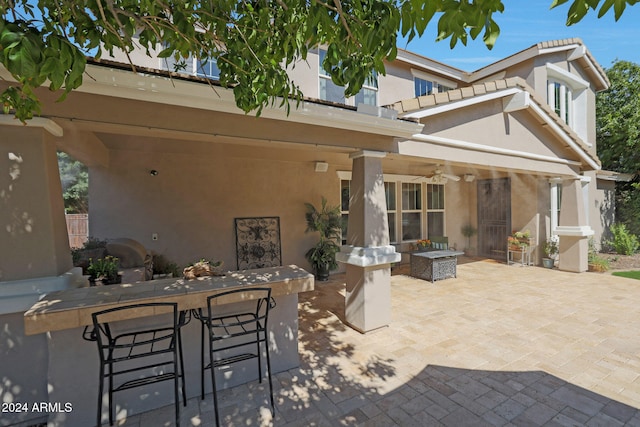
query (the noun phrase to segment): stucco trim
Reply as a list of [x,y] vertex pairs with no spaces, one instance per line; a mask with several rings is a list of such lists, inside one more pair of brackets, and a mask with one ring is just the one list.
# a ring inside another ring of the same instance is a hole
[[557,226],[554,233],[560,236],[582,237],[586,237],[591,236],[595,234],[594,230],[589,226]]
[[[214,86],[205,90],[202,82],[188,81],[152,74],[135,73],[130,70],[110,68],[100,65],[87,64],[87,72],[94,78],[85,82],[77,91],[114,97],[201,109],[206,110],[245,115],[236,105],[233,90]],[[293,122],[392,136],[407,136],[416,132],[417,128],[422,129],[423,125],[412,122],[368,115],[348,109],[335,106],[322,105],[302,100],[299,106],[293,106],[288,114],[284,107],[267,107],[262,110],[261,117]]]
[[336,254],[336,261],[361,267],[369,267],[393,263],[401,261],[401,254],[396,252],[394,246],[390,245],[375,247],[358,247],[350,245],[343,245],[339,253]]
[[[433,143],[443,145],[488,153],[519,157],[527,159],[536,160],[572,166],[580,166],[580,162],[570,160],[557,157],[541,155],[523,151],[507,149],[493,146],[475,143],[467,141],[422,134],[416,134],[411,138],[416,141]],[[412,141],[403,141],[406,143]],[[402,144],[403,142],[398,143]]]
[[56,137],[62,137],[64,133],[63,129],[51,119],[39,117],[35,117],[29,120],[25,123],[18,120],[11,115],[0,115],[0,125],[17,126],[22,126],[37,127],[41,128],[45,130],[52,135]]

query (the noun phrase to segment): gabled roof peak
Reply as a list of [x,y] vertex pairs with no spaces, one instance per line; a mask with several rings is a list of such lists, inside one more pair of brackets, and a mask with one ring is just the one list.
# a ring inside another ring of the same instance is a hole
[[488,81],[440,93],[413,98],[397,102],[387,107],[397,110],[400,117],[410,119],[418,119],[435,114],[453,111],[470,106],[474,103],[486,102],[500,98],[511,96],[517,93],[524,93],[528,100],[524,105],[542,116],[560,134],[566,136],[566,140],[571,142],[576,150],[593,169],[600,169],[600,160],[591,153],[590,149],[574,130],[563,121],[551,108],[547,103],[539,99],[532,87],[522,77],[510,77],[510,78]]
[[568,61],[576,61],[590,76],[596,91],[606,90],[610,84],[605,71],[598,63],[583,43],[582,39],[576,37],[574,38],[560,39],[540,42],[528,48],[513,54],[470,73],[469,83],[481,80],[515,65],[530,59],[544,55],[564,51],[573,51],[568,56]]

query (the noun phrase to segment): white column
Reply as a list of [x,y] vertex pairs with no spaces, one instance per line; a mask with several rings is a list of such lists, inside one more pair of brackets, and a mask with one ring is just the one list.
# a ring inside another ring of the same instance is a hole
[[400,261],[401,255],[395,252],[395,247],[389,244],[389,233],[382,167],[382,159],[386,153],[369,151],[361,151],[351,155],[353,163],[348,228],[347,243],[335,257],[338,261],[346,264],[346,279],[347,283],[345,307],[345,318],[347,323],[355,329],[363,333],[388,325],[391,318],[390,267],[391,263]]

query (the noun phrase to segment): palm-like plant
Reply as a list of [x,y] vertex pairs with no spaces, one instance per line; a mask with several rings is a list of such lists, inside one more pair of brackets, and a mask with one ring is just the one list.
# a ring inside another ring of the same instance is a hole
[[335,254],[341,249],[337,242],[341,237],[341,212],[339,206],[327,206],[327,200],[322,196],[321,209],[319,210],[313,205],[309,203],[305,203],[307,210],[305,214],[307,225],[306,232],[318,232],[321,238],[316,245],[308,250],[305,256],[314,269],[319,280],[327,280],[329,271],[337,269],[338,265],[335,259]]

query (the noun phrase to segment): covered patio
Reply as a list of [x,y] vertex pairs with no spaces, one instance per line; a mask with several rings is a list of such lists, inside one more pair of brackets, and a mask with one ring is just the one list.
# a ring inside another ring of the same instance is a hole
[[[254,382],[220,393],[224,425],[333,426],[339,425],[402,426],[523,425],[567,426],[572,425],[640,425],[640,288],[640,282],[597,273],[578,274],[534,267],[515,267],[492,261],[461,257],[456,278],[432,283],[408,277],[404,266],[395,269],[391,280],[392,320],[391,325],[363,335],[343,324],[345,275],[334,275],[329,283],[318,284],[313,292],[300,294],[300,368],[278,374],[276,389],[276,417],[272,420],[261,384]],[[182,417],[185,426],[214,426],[211,396],[190,399]],[[130,417],[120,426],[172,425],[172,406]]]

